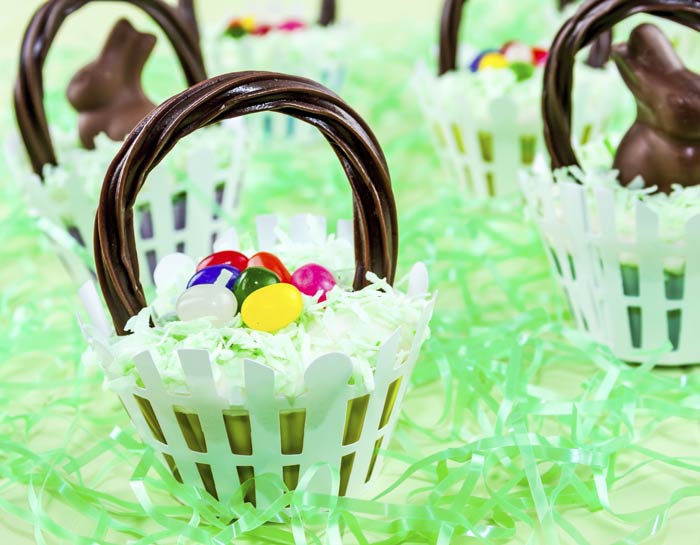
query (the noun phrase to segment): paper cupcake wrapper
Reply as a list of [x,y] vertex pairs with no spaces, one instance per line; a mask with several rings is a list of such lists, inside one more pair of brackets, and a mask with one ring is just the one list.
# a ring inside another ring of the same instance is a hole
[[[324,464],[332,471],[319,473],[313,478],[311,491],[356,496],[372,485],[381,470],[382,459],[377,450],[387,447],[396,424],[403,398],[425,337],[435,300],[427,301],[416,326],[408,355],[399,356],[400,331],[395,332],[379,347],[374,374],[374,386],[369,392],[361,385],[348,383],[353,367],[349,357],[341,352],[329,353],[314,359],[304,374],[305,394],[292,399],[275,393],[275,371],[256,361],[246,360],[244,364],[244,387],[225,400],[218,392],[212,372],[211,355],[205,350],[178,350],[177,354],[187,386],[188,394],[176,394],[166,387],[150,352],[146,349],[134,358],[140,381],[115,388],[142,440],[157,451],[179,481],[202,488],[224,502],[249,478],[265,473],[277,474],[293,490],[305,472]],[[326,219],[320,216],[298,215],[289,220],[288,238],[293,243],[314,243],[326,230]],[[93,284],[89,283],[81,289],[80,296],[97,331],[107,333],[110,326]],[[268,250],[278,242],[280,220],[276,215],[257,217],[258,246]],[[96,349],[110,380],[120,380],[124,377],[109,376],[111,354],[107,340],[84,327],[86,338]],[[415,266],[409,276],[409,294],[426,294],[428,283],[425,266]],[[276,499],[263,497],[252,487],[245,498],[261,507]],[[339,238],[352,239],[352,222],[339,221],[336,234]],[[234,244],[238,236],[233,229],[222,235],[217,244]],[[340,479],[330,478],[336,471]]]
[[[413,85],[436,149],[447,171],[460,189],[470,195],[482,198],[513,194],[519,191],[519,171],[532,165],[537,155],[546,152],[542,135],[543,131],[538,93],[532,93],[532,100],[518,100],[508,93],[491,99],[485,96],[474,100],[466,87],[463,101],[443,101],[438,90],[440,79],[429,72],[424,64],[418,66]],[[576,112],[574,121],[578,144],[583,144],[593,137],[606,133],[614,111],[613,104],[601,98],[606,80],[617,76],[608,69],[597,72],[590,68],[580,67],[580,83],[577,79],[577,92],[588,98],[580,102],[587,107]],[[480,116],[475,114],[477,108]]]
[[553,183],[551,178],[534,176],[523,180],[523,189],[527,198],[529,211],[537,224],[554,272],[569,301],[572,313],[579,328],[589,333],[594,340],[609,346],[618,358],[632,362],[644,362],[652,359],[663,365],[700,364],[700,340],[693,327],[700,319],[700,254],[696,251],[700,240],[700,215],[687,222],[684,237],[674,242],[664,241],[660,235],[658,215],[641,202],[637,204],[634,217],[635,235],[633,240],[619,238],[616,226],[618,222],[613,191],[607,188],[595,189],[594,198],[586,195],[583,186],[572,182]]
[[[149,184],[141,191],[136,205],[137,245],[140,262],[146,264],[141,270],[141,281],[146,288],[153,285],[153,271],[159,259],[165,255],[178,251],[196,255],[209,254],[216,235],[230,225],[237,212],[251,148],[244,125],[237,121],[225,123],[230,136],[224,144],[232,147],[222,155],[216,147],[203,140],[187,150],[186,157],[173,153],[150,175]],[[87,188],[98,186],[94,180],[75,175],[74,168],[69,171],[58,165],[53,178],[61,178],[65,186],[58,190],[43,183],[20,158],[23,154],[17,136],[12,136],[6,143],[5,150],[13,179],[23,185],[30,211],[38,220],[38,224],[51,241],[76,284],[80,287],[95,271],[92,243],[96,208],[99,196]],[[109,165],[104,155],[85,150],[79,159],[87,176],[94,176],[96,172],[105,173]]]
[[[141,438],[158,452],[179,481],[205,490],[225,502],[250,478],[265,473],[277,474],[293,490],[303,473],[324,464],[331,471],[319,473],[313,480],[310,491],[357,496],[374,483],[381,470],[382,460],[377,451],[388,446],[399,415],[402,401],[426,334],[435,299],[426,303],[416,326],[409,354],[399,355],[400,332],[396,331],[380,347],[377,354],[373,388],[367,391],[363,385],[348,384],[352,373],[352,361],[344,353],[328,353],[314,360],[304,373],[305,393],[293,399],[275,394],[275,371],[257,361],[246,360],[244,364],[244,386],[235,395],[234,401],[220,397],[212,373],[211,355],[205,350],[178,350],[177,355],[185,377],[187,394],[175,394],[166,387],[149,350],[142,351],[134,359],[140,380],[138,384],[121,385],[117,392]],[[111,355],[109,346],[85,328],[86,336],[98,352],[108,371]],[[104,311],[93,291],[88,289],[80,295],[93,316]],[[425,284],[424,269],[416,266],[408,284],[424,293]],[[253,486],[245,498],[261,507],[276,499],[260,497]],[[335,471],[340,479],[330,478]]]

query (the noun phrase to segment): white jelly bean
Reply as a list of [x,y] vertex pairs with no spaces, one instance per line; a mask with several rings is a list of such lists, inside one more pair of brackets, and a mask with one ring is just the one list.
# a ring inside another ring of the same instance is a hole
[[177,316],[183,321],[189,321],[207,317],[211,319],[214,326],[220,327],[232,320],[236,313],[238,308],[237,300],[231,291],[225,287],[215,284],[199,284],[188,288],[178,299],[176,306]]
[[195,270],[196,264],[190,257],[182,253],[173,253],[162,258],[157,265],[154,271],[154,282],[159,291],[166,290],[174,286],[181,289],[185,288],[189,279]]
[[510,62],[521,62],[532,63],[533,55],[531,46],[518,42],[513,42],[506,47],[504,53],[506,59]]

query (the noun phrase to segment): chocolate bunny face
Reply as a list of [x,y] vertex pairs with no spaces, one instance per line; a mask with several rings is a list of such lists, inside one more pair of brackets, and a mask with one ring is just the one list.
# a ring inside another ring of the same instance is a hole
[[79,113],[80,136],[84,146],[88,148],[94,147],[94,137],[101,132],[105,132],[110,138],[121,141],[139,121],[154,108],[154,104],[147,99],[141,87],[141,76],[144,66],[155,46],[156,40],[155,36],[138,32],[125,18],[115,24],[98,58],[80,70],[72,79],[67,90],[68,100]]
[[623,139],[617,152],[614,166],[620,173],[620,182],[628,185],[636,176],[643,176],[646,187],[655,186],[661,191],[669,194],[672,183],[687,186],[700,184],[700,75],[686,69],[669,40],[657,26],[645,24],[634,29],[627,43],[616,45],[613,50],[613,57],[624,81],[635,97],[637,104],[637,119]]

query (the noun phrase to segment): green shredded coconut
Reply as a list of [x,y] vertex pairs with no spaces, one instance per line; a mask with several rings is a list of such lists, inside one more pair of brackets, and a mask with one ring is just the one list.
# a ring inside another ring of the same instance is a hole
[[[659,217],[659,240],[672,244],[685,244],[687,222],[700,214],[700,186],[685,187],[678,185],[674,185],[670,194],[656,192],[656,187],[645,188],[643,179],[639,177],[626,186],[622,186],[619,182],[617,172],[609,167],[613,162],[616,146],[610,141],[605,142],[599,140],[583,147],[581,159],[583,166],[560,169],[553,174],[547,169],[539,168],[525,175],[524,182],[527,191],[533,191],[534,184],[541,183],[551,184],[551,193],[556,201],[559,193],[557,183],[566,182],[580,183],[584,186],[588,210],[596,210],[596,190],[604,189],[612,192],[615,205],[615,219],[618,237],[623,241],[633,242],[637,239],[636,220],[636,208],[641,201]],[[591,228],[594,233],[599,232],[595,214],[590,214]],[[626,254],[629,262],[634,263],[634,257]]]
[[[343,353],[349,357],[353,365],[352,381],[370,392],[374,389],[373,371],[380,346],[396,331],[400,333],[396,365],[405,363],[413,343],[421,313],[427,302],[427,296],[408,297],[371,273],[367,273],[371,284],[363,289],[355,292],[339,287],[328,292],[326,301],[320,304],[317,297],[305,298],[305,307],[300,319],[274,334],[249,329],[244,326],[239,313],[227,326],[213,327],[207,318],[186,322],[169,320],[151,327],[150,322],[152,311],[147,308],[128,321],[125,328],[132,334],[122,337],[107,340],[112,362],[99,362],[107,365],[108,387],[116,390],[135,384],[139,377],[132,358],[147,349],[152,356],[166,387],[172,392],[183,394],[188,391],[183,371],[176,355],[177,349],[204,349],[210,353],[213,375],[219,394],[226,399],[239,399],[244,386],[243,362],[250,358],[276,371],[276,394],[293,398],[305,393],[304,374],[309,365],[320,356],[333,352]],[[97,359],[95,355],[88,355],[89,360]]]

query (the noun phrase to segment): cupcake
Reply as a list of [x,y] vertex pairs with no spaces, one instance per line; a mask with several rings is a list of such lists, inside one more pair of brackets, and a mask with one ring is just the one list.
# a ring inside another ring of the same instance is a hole
[[700,10],[694,2],[678,2],[664,6],[651,2],[601,0],[587,3],[563,26],[553,43],[545,74],[543,109],[546,140],[552,160],[553,175],[538,169],[522,178],[530,212],[537,223],[554,270],[568,298],[578,326],[599,342],[608,345],[617,357],[630,362],[652,361],[667,365],[700,363],[700,344],[689,325],[695,323],[694,293],[699,290],[695,244],[700,228],[700,142],[695,132],[700,119],[700,76],[686,68],[671,42],[659,27],[646,23],[635,28],[627,41],[614,46],[612,57],[637,104],[637,119],[620,140],[612,136],[594,151],[587,149],[586,160],[581,165],[570,143],[570,122],[573,57],[581,47],[628,16],[643,11],[692,27],[700,18]]
[[[337,21],[335,0],[320,0],[317,14],[299,13],[291,9],[285,15],[284,10],[267,10],[256,8],[250,1],[250,10],[235,14],[222,25],[204,31],[204,49],[209,66],[216,73],[244,70],[264,70],[294,74],[318,81],[336,92],[341,91],[346,78],[347,51],[351,48],[352,30]],[[245,120],[259,136],[273,142],[285,142],[290,138],[317,136],[316,132],[307,125],[283,116],[264,115]]]
[[[543,44],[548,43],[561,16],[551,2],[539,2],[535,5],[525,4],[509,10],[511,23],[503,32],[494,33],[492,39],[481,37],[476,47],[467,35],[465,44],[459,46],[458,39],[465,4],[464,0],[445,0],[440,29],[439,64],[437,76],[431,74],[425,65],[419,66],[414,81],[423,112],[432,134],[437,149],[450,175],[469,196],[486,197],[518,193],[518,169],[532,164],[542,145],[539,106],[543,68],[549,53]],[[595,50],[591,65],[582,62],[579,70],[581,94],[585,96],[586,107],[577,112],[575,134],[579,142],[585,142],[605,124],[615,102],[614,89],[606,89],[610,69],[599,68],[605,59],[604,51]],[[488,25],[490,14],[485,14],[472,25],[474,34],[479,34],[482,21]],[[509,19],[504,16],[491,22],[491,27],[502,21],[506,23]],[[506,41],[495,42],[503,34],[511,36]],[[465,17],[470,18],[473,13],[468,4]]]
[[[124,138],[155,106],[142,87],[142,71],[156,44],[156,36],[137,31],[126,19],[119,20],[112,29],[99,55],[75,74],[67,88],[67,100],[77,112],[77,126],[68,128],[49,124],[46,106],[43,80],[44,64],[55,36],[65,19],[86,2],[48,2],[39,8],[30,21],[22,43],[18,76],[15,89],[15,112],[20,134],[11,136],[5,147],[5,154],[14,179],[24,187],[29,208],[79,284],[94,270],[92,243],[94,215],[104,173]],[[231,217],[235,210],[248,152],[243,127],[223,124],[206,130],[206,134],[189,139],[181,152],[168,159],[154,175],[154,183],[136,206],[141,244],[144,253],[143,283],[152,286],[151,273],[159,257],[194,244],[192,251],[208,251],[212,246],[200,246],[219,231],[226,216]],[[182,1],[178,8],[157,0],[144,9],[160,26],[174,47],[189,85],[206,78],[191,2]],[[195,176],[198,180],[196,187],[190,183]],[[196,225],[188,219],[198,218]]]
[[[310,468],[328,468],[311,489],[338,494],[358,495],[377,478],[381,461],[376,450],[388,445],[431,316],[433,300],[427,293],[427,273],[422,265],[415,266],[408,277],[408,294],[394,287],[398,237],[395,206],[385,158],[369,127],[338,96],[311,80],[267,72],[244,72],[219,76],[197,85],[162,104],[129,136],[107,172],[95,223],[95,255],[99,282],[117,335],[100,335],[96,327],[87,335],[105,372],[108,387],[118,394],[143,440],[161,454],[177,478],[226,501],[252,478],[266,473],[293,490]],[[257,243],[231,230],[221,234],[211,255],[169,255],[156,268],[157,295],[148,304],[138,274],[139,265],[132,205],[152,168],[187,134],[221,120],[256,112],[278,112],[308,121],[321,130],[338,154],[354,193],[355,224],[341,223],[335,235],[326,235],[325,220],[303,216],[292,219],[287,230],[279,227],[275,217],[259,217]],[[250,483],[244,487],[247,499],[260,505],[269,501]]]

